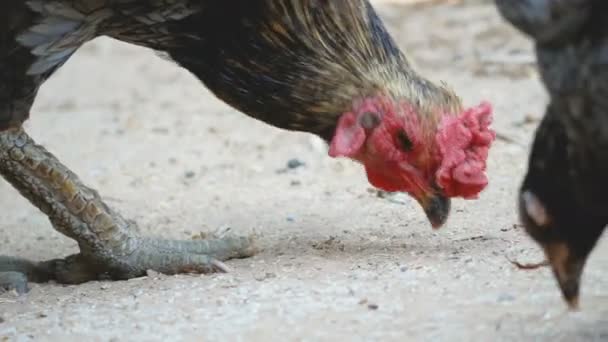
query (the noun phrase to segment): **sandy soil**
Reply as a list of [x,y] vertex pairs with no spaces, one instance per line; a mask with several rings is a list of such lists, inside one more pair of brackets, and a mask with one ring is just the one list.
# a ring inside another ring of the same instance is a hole
[[[582,313],[567,313],[549,270],[517,271],[506,258],[532,262],[543,257],[517,225],[514,196],[526,166],[528,147],[546,99],[534,67],[530,44],[500,20],[491,5],[468,3],[410,7],[383,5],[378,7],[403,48],[428,78],[448,81],[469,105],[486,98],[495,104],[495,129],[500,133],[488,163],[491,184],[478,201],[456,201],[448,225],[439,231],[433,232],[417,204],[407,197],[379,198],[369,187],[361,168],[349,161],[329,159],[323,144],[309,135],[278,130],[241,115],[218,101],[185,71],[145,50],[102,39],[87,45],[43,87],[27,127],[31,133],[105,196],[109,203],[140,222],[142,233],[185,239],[203,231],[230,230],[238,234],[256,233],[262,251],[252,258],[229,262],[231,274],[165,276],[156,274],[124,282],[92,282],[78,286],[34,285],[28,296],[0,295],[0,340],[18,341],[86,338],[91,341],[146,340],[264,341],[271,340],[402,340],[465,341],[512,340],[564,341],[608,339],[608,294],[604,288],[608,249],[600,245],[588,264],[583,286]],[[76,244],[53,230],[46,219],[4,182],[0,182],[0,252],[41,260],[76,252]],[[306,166],[283,172],[287,162],[295,157]]]

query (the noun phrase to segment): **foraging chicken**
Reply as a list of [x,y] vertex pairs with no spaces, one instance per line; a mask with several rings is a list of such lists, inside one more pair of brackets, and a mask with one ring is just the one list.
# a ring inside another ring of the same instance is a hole
[[487,154],[495,133],[490,129],[491,109],[487,103],[465,110],[456,95],[444,85],[433,84],[416,73],[402,54],[367,0],[235,0],[229,1],[181,0],[5,0],[0,3],[0,174],[48,216],[54,228],[77,241],[81,252],[63,259],[37,263],[10,257],[0,258],[0,285],[25,291],[27,277],[32,281],[56,280],[63,283],[78,283],[98,278],[123,279],[139,276],[149,269],[164,273],[203,272],[224,269],[223,260],[251,255],[253,250],[250,239],[236,237],[199,241],[169,241],[136,236],[132,224],[104,202],[96,191],[87,187],[57,158],[35,143],[22,128],[40,85],[70,57],[83,43],[102,35],[161,51],[201,80],[216,96],[243,113],[277,127],[316,134],[329,142],[329,156],[350,158],[362,164],[372,185],[387,191],[407,192],[421,204],[434,228],[446,222],[452,197],[474,198],[488,183],[485,173]]
[[497,6],[505,18],[535,40],[539,68],[545,85],[551,97],[545,116],[537,130],[529,161],[528,171],[520,190],[519,202],[520,216],[529,235],[542,246],[565,299],[571,308],[578,307],[580,279],[587,259],[608,222],[608,200],[605,195],[608,183],[608,61],[608,2],[600,0],[553,1],[517,0],[496,0]]

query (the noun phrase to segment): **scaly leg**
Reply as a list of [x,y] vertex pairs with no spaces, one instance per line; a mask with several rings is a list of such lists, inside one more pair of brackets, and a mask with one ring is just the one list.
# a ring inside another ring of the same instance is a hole
[[26,280],[37,282],[55,280],[61,283],[80,283],[97,279],[127,279],[144,275],[148,269],[167,274],[193,272],[202,273],[227,270],[220,260],[252,256],[255,251],[251,239],[243,237],[226,237],[214,239],[183,241],[175,241],[140,237],[134,233],[134,223],[125,219],[105,204],[96,191],[83,185],[78,177],[41,146],[37,144],[21,128],[0,131],[0,174],[36,206],[48,216],[55,229],[78,242],[81,252],[63,259],[59,259],[36,263],[21,259],[0,256],[0,289],[16,289],[19,293],[27,290]]

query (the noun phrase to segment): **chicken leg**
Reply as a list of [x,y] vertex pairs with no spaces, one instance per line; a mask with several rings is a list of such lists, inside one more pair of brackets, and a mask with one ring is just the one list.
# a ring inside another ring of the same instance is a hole
[[99,279],[127,279],[144,275],[149,269],[168,274],[188,272],[199,272],[226,271],[226,266],[220,261],[230,259],[250,256],[255,252],[251,239],[244,237],[224,237],[216,239],[177,241],[138,237],[134,229],[135,223],[127,220],[103,202],[98,193],[85,185],[65,166],[54,156],[32,140],[21,127],[0,131],[0,174],[32,203],[48,216],[55,229],[78,242],[81,253],[64,258],[37,263],[21,259],[0,256],[0,289],[14,289],[21,293],[27,291],[27,280],[35,282],[55,280],[61,283],[79,283]]

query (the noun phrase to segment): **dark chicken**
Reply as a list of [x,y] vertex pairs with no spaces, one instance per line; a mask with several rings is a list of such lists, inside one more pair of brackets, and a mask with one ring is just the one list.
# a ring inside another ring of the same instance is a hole
[[252,255],[250,239],[233,237],[202,241],[170,241],[140,237],[135,234],[131,223],[103,202],[97,192],[87,187],[55,157],[33,141],[22,128],[40,85],[84,43],[102,35],[165,52],[177,63],[194,74],[218,97],[242,112],[277,127],[317,134],[330,144],[329,154],[334,157],[349,157],[364,165],[370,183],[384,190],[408,192],[420,203],[434,228],[441,226],[448,217],[451,197],[475,198],[486,185],[485,162],[494,134],[490,128],[491,110],[487,103],[465,111],[459,99],[445,86],[433,84],[417,74],[397,47],[367,0],[242,0],[220,1],[186,0],[5,0],[0,3],[0,174],[47,215],[55,229],[78,241],[81,252],[65,259],[37,263],[6,257],[0,258],[0,285],[25,290],[26,278],[36,282],[53,279],[63,283],[77,283],[99,278],[124,279],[142,275],[148,268],[165,273],[214,271],[224,267],[219,260]]
[[535,40],[538,63],[543,81],[551,97],[546,113],[537,131],[529,160],[529,168],[520,190],[519,205],[521,218],[529,235],[543,247],[564,297],[572,308],[578,307],[579,285],[585,263],[608,222],[608,199],[605,194],[608,187],[608,72],[608,2],[603,0],[552,1],[548,0],[496,0],[497,4],[504,17]]

